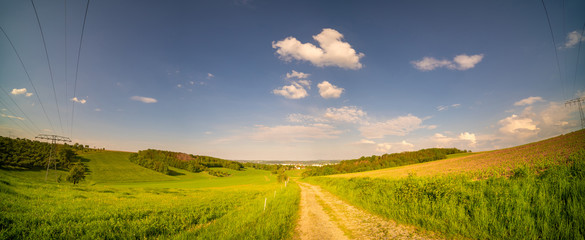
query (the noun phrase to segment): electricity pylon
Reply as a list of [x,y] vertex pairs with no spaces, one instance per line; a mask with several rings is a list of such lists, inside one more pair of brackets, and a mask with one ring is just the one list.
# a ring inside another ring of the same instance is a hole
[[[55,146],[58,141],[61,142],[71,142],[71,140],[67,137],[66,137],[55,135],[40,134],[34,138],[39,139],[51,140],[52,144],[52,148],[50,152],[49,159],[47,165],[47,169],[45,179],[45,181],[47,181],[49,168],[50,166],[52,155],[53,151],[55,150]],[[56,165],[57,163],[55,160],[55,168],[56,170]]]
[[569,105],[570,106],[574,104],[577,104],[579,108],[580,114],[580,120],[582,129],[585,129],[585,115],[582,106],[581,102],[585,102],[585,97],[577,97],[579,98],[572,99],[565,102],[565,106]]

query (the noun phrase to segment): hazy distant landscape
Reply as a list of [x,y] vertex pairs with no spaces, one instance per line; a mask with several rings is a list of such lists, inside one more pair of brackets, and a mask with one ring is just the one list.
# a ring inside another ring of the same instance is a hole
[[585,46],[585,1],[375,1],[237,0],[192,1],[46,1],[0,1],[0,239],[346,239],[585,239]]

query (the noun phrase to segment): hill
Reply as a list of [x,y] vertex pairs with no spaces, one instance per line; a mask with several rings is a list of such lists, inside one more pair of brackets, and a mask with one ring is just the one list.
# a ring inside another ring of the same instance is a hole
[[555,165],[565,164],[569,156],[581,149],[585,149],[585,130],[581,130],[571,133],[537,142],[505,149],[479,153],[441,160],[410,165],[364,172],[333,175],[329,177],[349,178],[360,177],[383,178],[395,179],[402,178],[412,175],[429,177],[432,176],[458,174],[470,174],[482,178],[500,175],[508,175],[515,169],[525,166],[541,169],[545,169]]
[[366,172],[305,178],[304,181],[319,185],[355,205],[389,219],[405,224],[410,224],[428,230],[446,234],[449,239],[585,239],[585,130],[580,130],[572,133],[541,141],[516,147],[412,165]]
[[130,162],[129,157],[131,153],[107,151],[80,153],[81,162],[87,167],[88,173],[86,180],[77,185],[55,180],[68,173],[65,169],[50,169],[49,181],[45,181],[45,169],[0,168],[0,239],[159,239],[284,239],[292,234],[299,201],[299,187],[293,184],[278,183],[276,175],[268,171],[253,169],[236,170],[225,168],[209,168],[230,173],[229,177],[215,177],[205,171],[196,173],[173,167],[168,167],[174,174],[166,175]]

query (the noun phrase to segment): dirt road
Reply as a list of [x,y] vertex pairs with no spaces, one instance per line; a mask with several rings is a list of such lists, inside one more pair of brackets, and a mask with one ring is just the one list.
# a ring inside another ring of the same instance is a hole
[[295,239],[316,239],[320,240],[333,239],[337,240],[348,239],[436,239],[435,237],[417,231],[414,227],[404,226],[391,221],[385,220],[348,204],[332,194],[322,189],[318,186],[298,182],[301,190],[300,216],[299,221],[295,230]]

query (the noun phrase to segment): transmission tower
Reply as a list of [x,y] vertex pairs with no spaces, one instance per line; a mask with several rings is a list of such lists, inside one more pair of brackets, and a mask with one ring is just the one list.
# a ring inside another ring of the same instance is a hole
[[[34,138],[38,139],[51,140],[52,146],[52,150],[51,148],[49,159],[47,165],[47,169],[45,179],[45,181],[47,181],[48,175],[48,173],[52,157],[53,152],[55,149],[56,143],[59,142],[73,142],[67,137],[66,137],[55,135],[40,134]],[[56,165],[57,163],[55,160],[55,168],[56,170]]]
[[580,113],[580,121],[582,129],[585,129],[585,116],[581,102],[585,102],[585,97],[577,97],[579,98],[572,99],[565,102],[565,106],[569,105],[570,106],[574,104],[578,105]]

